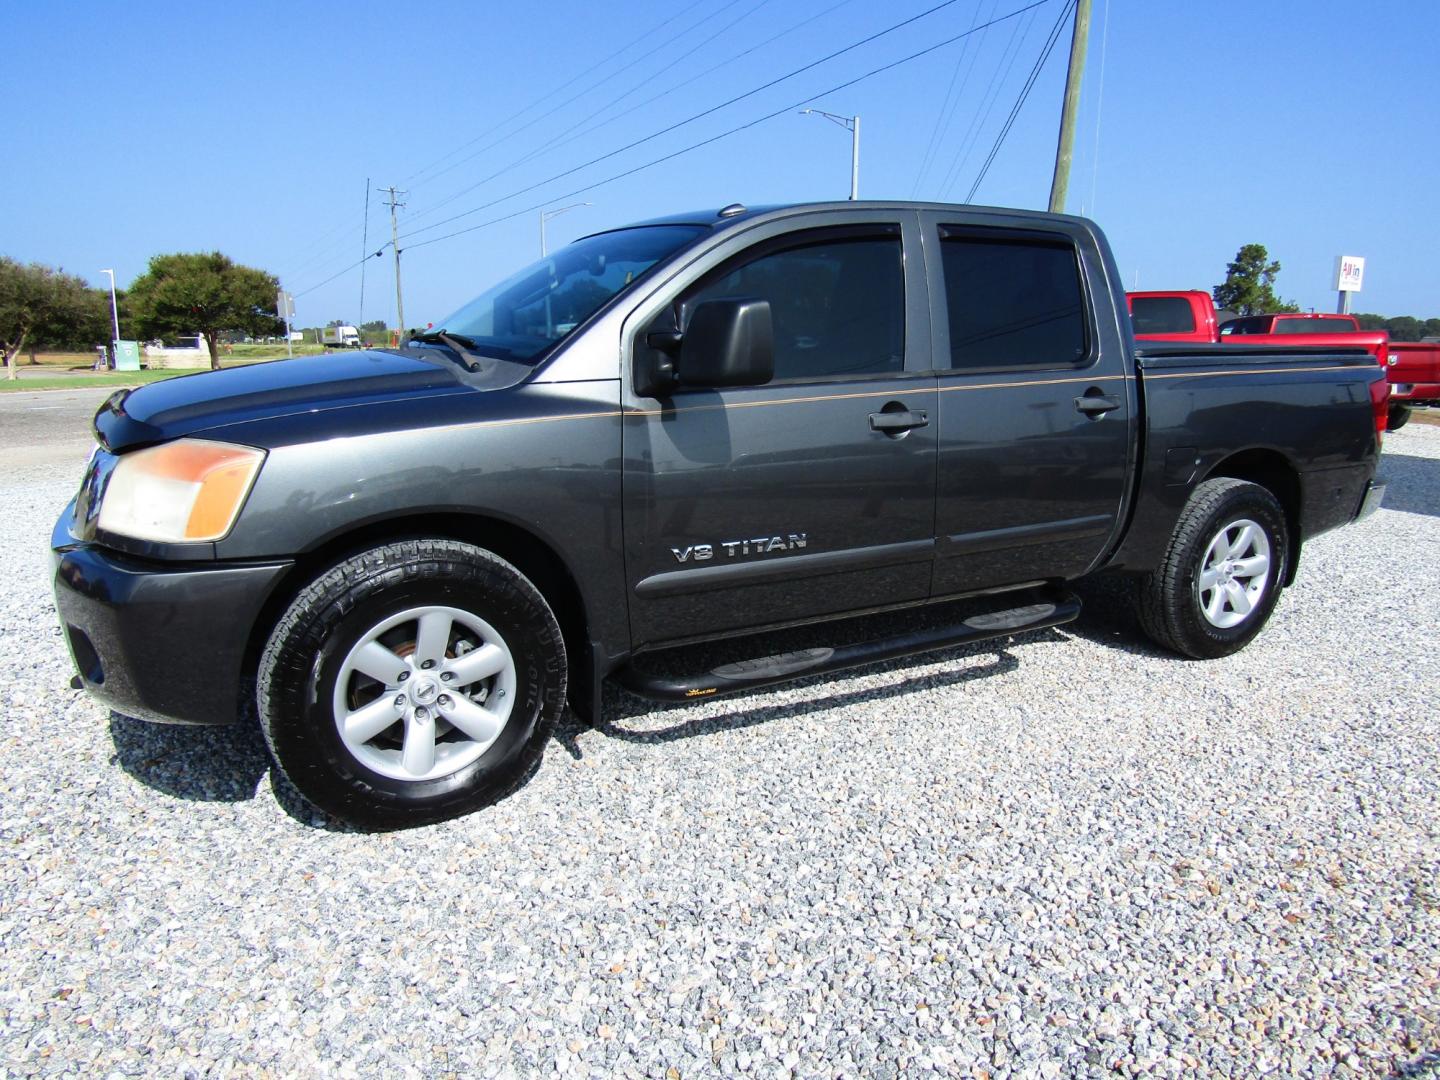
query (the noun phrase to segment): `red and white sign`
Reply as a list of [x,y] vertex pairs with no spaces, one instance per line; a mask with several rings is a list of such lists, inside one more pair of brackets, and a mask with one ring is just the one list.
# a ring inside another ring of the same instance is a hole
[[1335,282],[1335,290],[1345,292],[1361,292],[1365,260],[1363,257],[1349,256],[1342,256],[1336,257]]

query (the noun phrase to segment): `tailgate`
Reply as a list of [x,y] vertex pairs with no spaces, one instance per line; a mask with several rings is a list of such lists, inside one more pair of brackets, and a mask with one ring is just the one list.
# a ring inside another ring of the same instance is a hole
[[1387,379],[1392,386],[1394,396],[1414,400],[1440,400],[1440,343],[1390,342],[1386,368]]

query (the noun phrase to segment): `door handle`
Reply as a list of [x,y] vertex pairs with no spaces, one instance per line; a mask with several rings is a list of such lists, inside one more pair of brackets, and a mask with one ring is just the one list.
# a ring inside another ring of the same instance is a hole
[[905,410],[869,413],[869,423],[871,430],[891,435],[902,434],[912,429],[927,426],[929,422],[927,412],[918,410],[914,411]]
[[1118,397],[1095,393],[1089,393],[1074,399],[1075,409],[1093,418],[1097,418],[1120,407],[1122,402]]

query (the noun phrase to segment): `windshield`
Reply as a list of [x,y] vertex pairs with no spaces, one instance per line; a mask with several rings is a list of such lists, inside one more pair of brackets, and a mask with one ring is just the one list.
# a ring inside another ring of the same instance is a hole
[[534,362],[572,332],[609,300],[632,286],[658,262],[706,231],[703,226],[669,225],[625,229],[585,238],[531,265],[497,285],[437,324],[437,329],[469,340],[477,353],[512,361]]

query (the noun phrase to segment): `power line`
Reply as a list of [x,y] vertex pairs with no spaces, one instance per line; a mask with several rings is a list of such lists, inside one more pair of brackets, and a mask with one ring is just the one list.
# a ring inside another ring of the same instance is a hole
[[[956,42],[1044,6],[1049,0],[1033,0],[1033,2],[899,59],[880,66],[823,91],[800,99],[745,123],[652,160],[565,193],[548,196],[541,201],[483,222],[408,245],[407,249],[423,247],[489,227],[539,210],[561,199],[577,196],[672,160],[791,112],[800,106],[849,88],[873,77],[911,62]],[[313,291],[361,265],[362,259],[321,282],[295,295],[300,296]],[[417,233],[400,236],[366,258],[381,257],[385,249]],[[549,181],[544,181],[497,201],[516,197]]]
[[1012,127],[1060,36],[1067,14],[1076,7],[1077,0],[1068,0],[1062,6],[1060,14],[1034,66],[992,148],[969,191],[965,201],[971,202]]
[[[408,182],[430,171],[450,158],[511,123],[642,42],[658,31],[676,21],[705,2],[705,0],[695,0],[676,13],[650,27],[646,31],[629,42],[534,101],[506,119],[482,132],[461,146],[453,148],[403,181]],[[293,267],[286,276],[296,276],[316,264],[332,258],[349,240],[338,239],[340,232],[347,232],[352,226],[342,224],[328,232],[308,250],[302,262]],[[351,264],[337,273],[343,274],[363,263],[363,258],[360,263]],[[442,170],[437,176],[461,163],[456,162]],[[512,132],[491,145],[496,145],[517,132]],[[576,98],[572,97],[556,108],[562,107]],[[693,29],[707,20],[702,20],[688,29]],[[731,0],[731,6],[740,0]]]
[[385,249],[391,245],[387,242],[381,249],[367,255],[362,259],[350,264],[321,281],[300,291],[295,292],[291,295],[297,299],[313,292],[359,267],[363,266],[369,259],[381,257]]
[[[870,43],[958,2],[960,0],[943,0],[939,4],[800,67],[680,121],[590,160],[489,202],[415,230],[407,236],[437,228],[524,194],[644,144],[782,83],[838,57]],[[1039,5],[1047,0],[1037,0],[1022,11]],[[962,34],[951,40],[958,40],[966,35]],[[813,100],[813,96],[803,100]]]
[[[470,154],[451,163],[428,178],[428,182],[493,149],[497,146],[583,97],[620,73],[616,72],[603,77],[530,120],[523,126],[502,136]],[[742,1],[740,0],[726,0],[720,7],[664,41],[652,46],[653,51],[658,53],[668,46]],[[471,188],[449,197],[456,199]],[[466,145],[472,146],[479,138]],[[667,25],[673,18],[660,25]]]
[[403,183],[414,181],[454,154],[460,153],[507,125],[610,62],[644,41],[652,34],[680,18],[702,4],[705,0],[697,0],[656,25],[647,28],[644,32],[629,42],[542,96],[501,122],[487,129],[464,144],[448,151],[439,158],[404,179]]
[[1102,28],[1102,36],[1101,59],[1096,108],[1094,139],[1092,154],[1092,177],[1089,212],[1092,218],[1095,214],[1096,191],[1098,182],[1098,167],[1103,97],[1105,78],[1105,64],[1108,47],[1109,0],[1105,0],[1105,7]]
[[[925,174],[928,170],[935,152],[938,148],[942,126],[948,131],[949,120],[953,114],[952,99],[955,105],[963,98],[964,90],[974,66],[973,62],[967,68],[965,62],[970,56],[971,39],[966,39],[952,72],[942,104],[937,114],[935,123],[912,188],[911,197],[916,198]],[[959,97],[955,95],[956,84],[962,68],[966,69],[966,80],[961,84]],[[971,24],[972,28],[979,17],[981,4],[977,3]],[[998,0],[991,0],[990,15],[998,4]]]
[[854,1],[850,0],[840,0],[835,3],[752,46],[735,54],[636,104],[612,117],[578,133],[571,138],[555,144],[557,148],[609,125],[645,106],[663,98],[768,45]]
[[956,147],[938,189],[942,197],[948,194],[971,154],[993,111],[998,98],[1033,27],[1035,17],[1032,12],[1024,21],[1015,24],[998,61],[980,98],[981,106],[972,115],[962,138]]
[[[497,224],[534,211],[562,199],[573,197],[664,163],[790,112],[808,102],[815,101],[849,88],[874,76],[904,65],[974,34],[1043,6],[1049,0],[1035,0],[1029,4],[991,21],[941,41],[909,55],[876,68],[821,92],[807,96],[774,111],[715,135],[650,161],[563,194],[551,195],[535,204],[474,225],[409,245],[410,249],[422,247]],[[414,233],[399,237],[405,239]]]
[[[540,156],[604,126],[621,116],[628,115],[633,109],[628,110],[569,139],[565,137],[652,82],[649,76],[643,79],[569,127],[561,131],[547,141],[494,172],[453,193],[439,202],[412,216],[412,220],[423,218],[450,204],[487,183]],[[673,57],[667,58],[667,64],[673,68],[695,53],[711,46],[715,40],[740,23],[747,19],[772,0],[760,0],[750,8],[706,39],[699,42],[688,50]],[[498,145],[498,141],[453,164],[456,166],[472,159]],[[676,36],[678,38],[708,20],[708,17]],[[664,42],[657,50],[662,48],[671,42]],[[722,11],[734,4],[728,4]],[[539,116],[536,121],[545,118]]]

